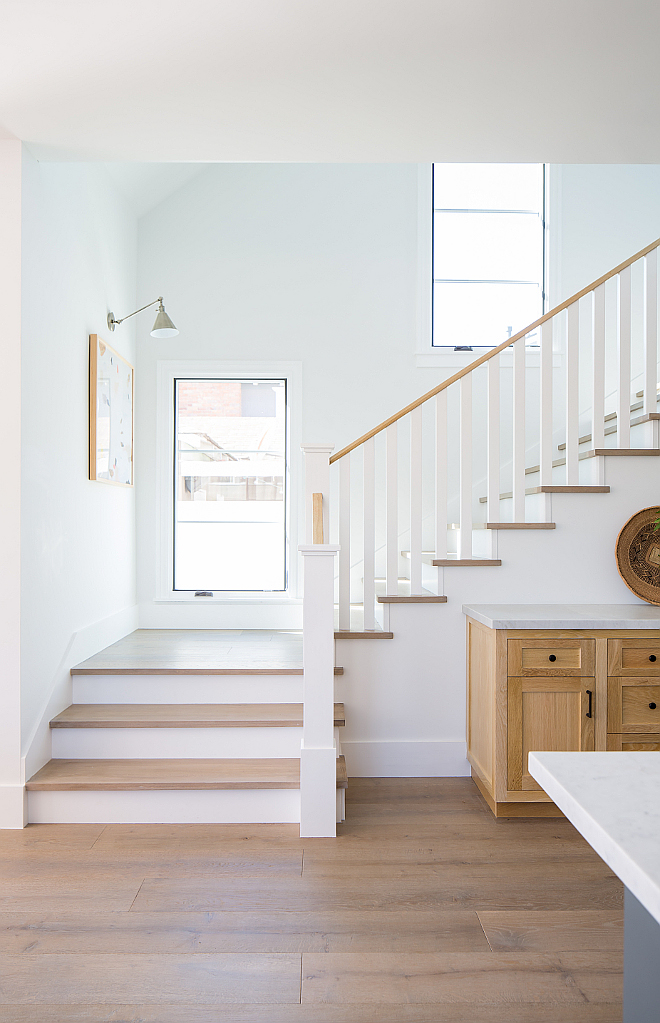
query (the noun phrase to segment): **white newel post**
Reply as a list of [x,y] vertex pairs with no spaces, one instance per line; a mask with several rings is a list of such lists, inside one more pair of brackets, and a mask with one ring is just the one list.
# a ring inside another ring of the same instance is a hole
[[323,542],[314,543],[313,520],[313,494],[322,494],[323,516],[323,541],[328,539],[329,473],[329,457],[334,447],[329,445],[303,445],[305,460],[305,494],[306,544],[299,547],[304,562],[303,629],[304,707],[300,765],[301,837],[334,837],[336,833],[336,764],[337,752],[334,739],[334,581],[335,557],[340,547]]

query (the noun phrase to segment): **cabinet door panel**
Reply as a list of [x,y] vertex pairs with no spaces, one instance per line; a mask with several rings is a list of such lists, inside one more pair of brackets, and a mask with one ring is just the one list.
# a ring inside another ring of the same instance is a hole
[[549,639],[540,639],[508,640],[508,676],[549,676],[553,677],[574,676],[593,676],[595,660],[595,641],[591,639]]
[[528,753],[534,751],[574,751],[594,749],[595,682],[593,678],[538,678],[519,677],[508,679],[508,790],[539,790],[540,786],[528,773]]
[[610,677],[608,681],[608,732],[614,733],[627,732],[660,732],[660,679],[652,677]]

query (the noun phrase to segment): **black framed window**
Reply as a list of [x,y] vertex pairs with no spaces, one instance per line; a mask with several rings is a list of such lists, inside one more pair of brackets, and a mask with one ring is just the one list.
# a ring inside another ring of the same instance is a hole
[[545,177],[543,164],[433,164],[433,289],[432,346],[447,348],[493,348],[543,314],[544,301],[544,209]]

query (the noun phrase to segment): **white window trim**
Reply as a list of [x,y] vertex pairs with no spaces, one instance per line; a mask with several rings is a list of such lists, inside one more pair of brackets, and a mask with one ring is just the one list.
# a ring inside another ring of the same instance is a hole
[[[158,503],[158,571],[156,603],[173,603],[200,606],[212,604],[282,604],[299,603],[301,599],[301,583],[297,545],[305,540],[301,534],[304,508],[302,443],[302,362],[252,362],[193,360],[158,360],[157,365],[157,462],[156,470]],[[271,594],[267,592],[225,591],[211,598],[195,598],[194,593],[173,590],[174,492],[172,476],[174,461],[174,381],[180,377],[237,379],[286,378],[288,418],[287,445],[287,519],[288,523],[287,590]]]
[[418,200],[417,260],[417,281],[416,348],[414,358],[416,368],[449,368],[457,371],[474,361],[475,355],[471,352],[454,353],[451,349],[432,348],[432,256],[433,234],[432,226],[433,218],[432,200],[433,178],[433,164],[418,164],[417,192]]

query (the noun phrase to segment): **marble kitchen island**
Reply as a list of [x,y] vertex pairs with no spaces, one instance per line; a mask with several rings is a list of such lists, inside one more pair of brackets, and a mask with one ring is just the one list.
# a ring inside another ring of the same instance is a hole
[[660,1020],[660,752],[529,752],[529,773],[625,885],[624,990],[624,1023],[649,1023]]

